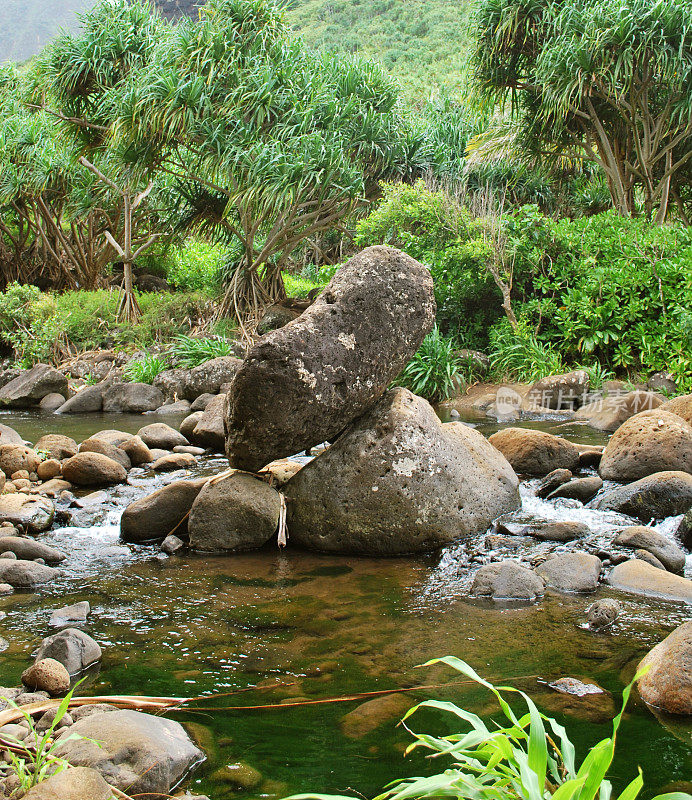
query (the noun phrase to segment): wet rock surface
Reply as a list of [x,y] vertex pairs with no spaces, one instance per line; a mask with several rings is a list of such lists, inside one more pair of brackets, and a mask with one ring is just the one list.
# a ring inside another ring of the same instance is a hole
[[526,428],[505,428],[489,438],[490,443],[500,451],[510,463],[517,474],[544,476],[558,469],[562,469],[576,472],[579,467],[579,449],[572,443],[565,439],[544,432]]
[[679,626],[667,637],[650,651],[640,663],[638,670],[648,666],[649,670],[638,682],[638,689],[641,696],[647,703],[669,713],[692,716],[692,621],[688,621]]

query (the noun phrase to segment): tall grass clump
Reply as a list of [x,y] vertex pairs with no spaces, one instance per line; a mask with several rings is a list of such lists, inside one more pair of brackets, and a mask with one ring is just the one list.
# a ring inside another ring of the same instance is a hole
[[491,369],[497,379],[506,379],[532,383],[546,376],[561,373],[565,368],[560,353],[551,345],[539,340],[527,324],[520,322],[517,330],[513,331],[507,322],[494,327],[490,336],[491,351],[490,356]]
[[154,380],[160,373],[169,368],[169,364],[165,358],[150,354],[146,354],[140,358],[130,361],[125,367],[123,371],[123,375],[126,381],[149,384],[152,384]]
[[457,382],[462,376],[462,365],[455,349],[455,344],[452,339],[444,337],[436,325],[426,336],[417,352],[396,381],[397,385],[410,389],[413,393],[433,402],[439,402],[451,396],[457,387]]
[[193,368],[209,360],[219,357],[233,355],[233,347],[232,343],[222,338],[201,338],[180,334],[174,338],[171,348],[172,356],[178,366],[184,368]]
[[[617,734],[633,685],[647,670],[641,670],[624,690],[621,710],[613,720],[612,735],[595,744],[578,764],[576,749],[565,728],[555,720],[542,714],[528,695],[512,687],[496,687],[482,678],[463,660],[450,656],[428,662],[424,666],[446,664],[490,691],[499,703],[502,719],[488,725],[477,715],[450,702],[431,700],[425,701],[410,709],[404,717],[404,723],[421,708],[435,709],[458,718],[464,729],[451,735],[439,737],[429,734],[411,732],[414,740],[405,753],[421,748],[430,751],[430,758],[451,759],[451,765],[439,773],[426,777],[410,777],[390,784],[375,800],[417,800],[421,798],[455,798],[459,800],[597,800],[609,800],[613,797],[611,782],[605,779],[614,757]],[[618,796],[616,800],[635,800],[643,788],[643,777],[640,771]],[[314,794],[295,795],[291,800],[354,800],[341,796]],[[519,714],[511,707],[505,695],[510,692],[519,695],[527,709]],[[683,792],[672,792],[656,796],[653,800],[690,800],[690,795]]]

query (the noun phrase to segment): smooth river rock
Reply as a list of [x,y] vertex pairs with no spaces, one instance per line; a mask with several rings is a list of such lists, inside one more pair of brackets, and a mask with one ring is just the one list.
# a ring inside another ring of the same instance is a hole
[[33,561],[0,559],[0,582],[8,584],[14,588],[25,589],[30,589],[50,581],[62,574],[59,570]]
[[649,670],[638,682],[639,693],[646,703],[673,714],[692,716],[692,621],[686,621],[678,627],[650,651],[639,664],[638,670],[648,666]]
[[628,515],[647,523],[654,519],[660,519],[685,513],[692,507],[692,475],[678,471],[667,471],[654,474],[621,487],[616,487],[599,496],[591,505],[599,510],[614,511]]
[[55,508],[52,501],[45,497],[34,495],[28,495],[20,493],[0,495],[0,522],[7,522],[24,529],[29,533],[41,532],[51,527],[55,513]]
[[582,593],[595,591],[598,586],[602,564],[597,556],[587,553],[578,552],[560,554],[549,558],[535,570],[546,582],[550,586],[561,591],[567,592]]
[[271,461],[300,452],[337,436],[352,421],[369,409],[411,358],[434,323],[435,305],[432,279],[428,269],[401,251],[378,245],[364,250],[341,267],[315,302],[295,321],[262,337],[248,353],[231,386],[226,413],[226,451],[232,466],[256,471]]
[[121,517],[121,536],[125,541],[137,543],[148,541],[161,541],[173,532],[180,537],[186,538],[188,530],[187,516],[200,491],[206,483],[208,479],[202,478],[194,480],[179,480],[165,486],[149,495],[135,501],[126,508]]
[[70,437],[59,434],[48,434],[41,437],[34,445],[34,450],[40,452],[44,453],[46,458],[60,461],[73,456],[78,452],[78,446],[76,441]]
[[668,571],[683,574],[685,566],[685,553],[677,543],[658,530],[643,526],[633,526],[620,531],[614,540],[615,544],[634,549],[643,549],[656,557]]
[[80,452],[63,463],[62,475],[64,479],[77,486],[105,486],[127,482],[127,473],[123,465],[99,452]]
[[475,577],[471,590],[472,595],[491,597],[496,600],[534,600],[544,594],[544,581],[533,571],[511,560],[484,565],[480,568]]
[[405,389],[390,390],[370,411],[355,422],[331,447],[301,469],[283,488],[287,498],[290,541],[319,551],[387,555],[428,551],[486,530],[494,518],[519,507],[518,479],[507,460],[476,431],[460,423],[441,423],[429,403]]
[[664,403],[661,407],[661,409],[676,414],[686,420],[692,426],[692,394],[686,394],[674,398]]
[[113,794],[108,784],[100,773],[95,770],[83,767],[75,767],[47,778],[31,789],[24,796],[24,800],[112,800]]
[[146,384],[134,383],[124,383],[112,384],[103,391],[103,412],[142,413],[154,410],[165,403],[163,393],[157,387]]
[[607,581],[612,587],[629,593],[681,602],[692,603],[692,581],[686,578],[655,567],[640,559],[635,558],[621,563],[614,567],[609,576]]
[[29,538],[14,536],[3,536],[0,540],[0,553],[10,552],[15,554],[18,559],[31,560],[41,558],[48,563],[59,563],[66,559],[66,555],[62,552],[41,542]]
[[43,639],[35,657],[36,661],[44,659],[53,659],[61,663],[70,675],[76,675],[101,659],[102,654],[101,647],[93,638],[83,631],[76,628],[65,628],[59,632]]
[[16,378],[3,386],[0,390],[0,407],[5,406],[13,408],[26,408],[36,405],[47,395],[53,393],[67,395],[68,389],[68,382],[66,376],[48,364],[38,364],[30,369],[23,372]]
[[189,444],[188,440],[181,433],[165,423],[154,423],[140,428],[137,434],[147,447],[151,449],[160,449],[171,450],[176,446]]
[[558,469],[576,472],[579,467],[579,450],[576,445],[563,438],[534,429],[510,427],[501,430],[489,437],[489,442],[502,453],[518,474],[544,476]]

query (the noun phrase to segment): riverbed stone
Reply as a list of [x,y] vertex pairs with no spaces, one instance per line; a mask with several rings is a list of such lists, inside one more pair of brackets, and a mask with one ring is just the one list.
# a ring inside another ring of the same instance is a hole
[[195,466],[197,461],[194,455],[187,453],[171,453],[154,461],[151,467],[154,471],[163,472],[169,472],[182,469],[189,469]]
[[288,503],[288,525],[292,541],[308,548],[329,552],[389,555],[428,551],[485,531],[495,517],[519,507],[518,478],[505,458],[478,432],[458,422],[442,424],[428,402],[399,387],[386,393],[374,408],[351,425],[333,445],[301,469],[284,488]]
[[50,458],[38,464],[37,471],[37,475],[40,480],[44,481],[48,481],[61,475],[62,469],[61,463],[56,459]]
[[501,452],[509,462],[517,474],[544,476],[557,469],[564,469],[576,472],[579,466],[579,451],[576,445],[563,438],[538,430],[525,428],[507,427],[489,437],[489,442]]
[[204,756],[178,722],[161,717],[130,710],[122,710],[103,714],[94,714],[76,722],[69,731],[79,738],[59,742],[54,753],[76,766],[90,767],[99,771],[109,784],[131,795],[151,793],[169,793],[193,766],[200,762]]
[[670,399],[661,406],[661,409],[676,414],[684,419],[688,424],[692,425],[692,394],[686,394]]
[[127,432],[114,429],[104,429],[94,434],[89,438],[94,439],[99,439],[107,442],[117,447],[118,446],[131,438],[132,434]]
[[568,542],[587,536],[591,533],[589,526],[584,523],[576,521],[564,520],[566,521],[556,521],[534,524],[527,527],[526,533],[535,538],[545,541]]
[[117,447],[104,440],[95,438],[85,439],[79,447],[79,453],[98,453],[118,463],[127,471],[133,466],[129,457],[125,451],[119,447]]
[[80,389],[54,412],[57,414],[72,414],[93,413],[102,412],[104,392],[109,389],[111,382],[106,381],[90,386],[86,386]]
[[537,567],[536,571],[546,582],[551,587],[564,592],[583,593],[595,591],[598,586],[602,564],[598,557],[588,553],[578,552],[560,554],[551,557]]
[[281,505],[280,494],[266,483],[247,473],[235,472],[229,476],[207,484],[194,501],[190,514],[188,527],[191,547],[197,550],[211,552],[252,550],[261,547],[269,541],[277,530]]
[[221,356],[204,362],[191,370],[186,390],[185,399],[194,400],[201,395],[206,394],[216,395],[220,392],[223,385],[232,382],[242,365],[242,360],[233,356]]
[[548,499],[555,499],[559,498],[574,499],[582,503],[586,503],[593,499],[603,487],[603,481],[599,476],[596,475],[572,480],[562,485],[553,491],[548,495]]
[[140,428],[137,434],[147,447],[155,449],[160,449],[171,450],[178,445],[187,445],[189,442],[184,435],[170,426],[164,423],[154,423]]
[[0,495],[0,522],[8,522],[23,529],[29,533],[37,533],[49,529],[54,519],[55,509],[53,502],[46,497],[16,493]]
[[650,552],[646,550],[642,549],[636,549],[634,553],[635,558],[640,559],[648,563],[657,568],[665,571],[666,569],[663,563]]
[[589,606],[587,610],[587,617],[588,625],[591,630],[598,631],[603,630],[611,626],[620,614],[622,610],[621,604],[616,600],[612,598],[603,598],[596,601]]
[[35,655],[35,660],[39,661],[46,658],[55,660],[61,663],[70,675],[76,675],[101,659],[102,655],[101,647],[91,636],[79,629],[70,627],[43,639]]
[[66,401],[66,397],[59,393],[52,392],[46,395],[39,403],[39,409],[46,413],[52,413],[62,406]]
[[103,393],[103,412],[142,413],[154,410],[165,403],[161,390],[154,386],[142,383],[113,383]]
[[166,403],[173,402],[186,397],[190,374],[190,370],[185,368],[176,368],[162,371],[154,378],[153,385],[159,389],[162,393]]
[[672,539],[659,531],[645,526],[632,526],[619,532],[613,543],[629,548],[646,550],[658,559],[668,571],[683,574],[685,566],[685,553]]
[[619,427],[608,442],[599,467],[599,473],[603,479],[626,483],[638,480],[658,472],[673,471],[692,473],[692,427],[682,417],[661,408],[636,414]]
[[679,626],[649,652],[639,664],[638,671],[649,666],[649,671],[638,680],[638,691],[644,701],[671,714],[692,716],[692,621],[686,621]]
[[393,725],[414,705],[414,701],[409,697],[400,693],[394,693],[371,699],[361,704],[341,718],[341,729],[345,736],[352,739],[359,739],[372,732],[386,723]]
[[574,417],[575,421],[586,422],[590,427],[604,431],[615,431],[627,420],[636,414],[658,408],[663,404],[664,398],[659,394],[649,391],[635,390],[624,394],[620,393],[603,397],[585,405],[578,409]]
[[224,420],[226,399],[224,395],[218,395],[206,406],[192,432],[192,439],[195,443],[212,449],[217,452],[223,452],[225,444],[225,425]]
[[227,439],[226,451],[232,466],[254,471],[279,458],[286,457],[333,439],[377,401],[415,352],[434,322],[435,306],[432,279],[428,270],[403,252],[378,245],[364,250],[341,267],[315,302],[294,323],[265,335],[250,349],[233,382],[228,398],[226,418]]
[[121,537],[128,542],[160,541],[173,532],[181,538],[186,538],[188,531],[187,516],[194,502],[207,480],[203,478],[194,480],[179,480],[167,485],[147,496],[133,502],[124,511],[121,518]]
[[8,584],[14,588],[23,589],[30,589],[49,582],[62,574],[59,570],[36,562],[22,559],[12,560],[1,559],[0,564],[0,582]]
[[146,412],[149,413],[163,416],[172,415],[181,415],[189,413],[191,405],[189,401],[185,400],[180,400],[175,402],[165,404],[159,407],[152,412]]
[[61,607],[52,611],[49,624],[53,627],[62,627],[73,622],[86,622],[91,609],[88,601],[81,601],[70,605]]
[[24,442],[21,436],[11,427],[0,423],[0,445],[23,445]]
[[574,410],[583,404],[589,390],[590,382],[588,373],[584,370],[576,370],[568,373],[544,377],[535,382],[529,391],[527,399],[533,406],[555,410],[569,409]]
[[552,492],[572,479],[573,473],[567,469],[555,469],[543,477],[538,484],[535,491],[535,495],[540,498],[546,498]]
[[118,448],[124,451],[127,455],[132,465],[136,467],[152,462],[152,455],[150,449],[139,436],[135,435],[119,444]]
[[45,396],[51,393],[67,394],[68,384],[66,376],[48,364],[38,364],[30,369],[23,372],[16,378],[0,388],[0,405],[12,408],[25,408],[37,405]]
[[127,472],[121,464],[101,453],[95,452],[81,452],[63,463],[63,477],[71,483],[77,486],[104,486],[127,482]]
[[630,593],[692,604],[692,581],[686,578],[655,567],[640,559],[635,558],[616,565],[608,577],[607,581],[613,588]]
[[684,514],[677,527],[675,534],[678,541],[681,542],[688,551],[692,551],[692,511],[689,511]]
[[0,553],[12,552],[17,558],[30,561],[41,558],[47,563],[53,564],[61,562],[65,560],[66,556],[63,552],[36,540],[24,537],[14,536],[3,536],[0,539]]
[[[204,413],[203,409],[198,411],[195,411],[187,416],[180,424],[179,428],[180,432],[186,439],[194,444],[195,440],[193,434],[195,427],[201,419]],[[225,441],[225,432],[224,434],[224,443]]]
[[185,547],[185,542],[180,538],[174,534],[168,534],[161,544],[161,551],[169,555],[171,555]]
[[544,582],[536,573],[512,560],[506,560],[501,562],[484,565],[479,570],[474,579],[470,593],[477,596],[489,596],[496,600],[526,600],[531,601],[544,594]]
[[4,472],[6,476],[10,476],[21,470],[26,470],[28,473],[35,472],[42,459],[37,452],[32,448],[22,445],[5,444],[0,446],[0,469]]
[[192,402],[190,408],[190,412],[204,411],[209,404],[217,395],[209,393],[203,393]]
[[66,693],[70,687],[70,675],[63,664],[53,658],[44,658],[37,661],[22,673],[21,681],[29,690],[44,691],[53,697]]
[[74,767],[49,777],[28,791],[24,796],[24,800],[111,800],[113,795],[109,785],[98,771],[83,767]]
[[666,471],[651,475],[621,487],[616,487],[604,493],[593,502],[592,506],[600,510],[613,511],[629,515],[647,523],[653,520],[686,513],[692,506],[692,475],[678,471]]

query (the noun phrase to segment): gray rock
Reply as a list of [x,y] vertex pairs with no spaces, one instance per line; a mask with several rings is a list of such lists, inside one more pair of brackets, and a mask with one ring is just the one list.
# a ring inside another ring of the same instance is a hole
[[610,439],[605,449],[599,468],[599,473],[603,479],[625,483],[635,481],[659,472],[676,471],[692,473],[692,426],[676,414],[660,408],[655,410],[640,413],[632,417],[620,426]]
[[74,722],[96,714],[108,713],[119,710],[116,706],[111,705],[107,703],[89,703],[89,704],[73,708],[70,713]]
[[39,402],[39,409],[46,413],[50,413],[54,412],[66,402],[66,398],[62,394],[56,393],[49,393]]
[[590,381],[588,373],[583,370],[577,370],[569,373],[544,377],[532,385],[527,398],[533,406],[556,410],[565,409],[574,410],[584,404],[584,400],[589,391]]
[[603,480],[598,476],[589,476],[570,481],[562,485],[553,491],[548,495],[548,499],[564,498],[577,500],[585,504],[594,498],[603,487]]
[[218,394],[224,384],[232,382],[241,366],[242,361],[234,356],[221,356],[207,361],[191,370],[185,397],[189,400],[194,400],[202,394]]
[[349,423],[368,410],[407,363],[433,325],[435,309],[432,279],[427,269],[401,251],[381,246],[366,249],[342,266],[316,301],[294,322],[261,338],[249,351],[232,384],[227,406],[227,454],[232,466],[255,471],[273,460],[294,454],[337,436]]
[[190,376],[190,370],[183,368],[177,368],[164,371],[158,374],[152,384],[161,391],[167,403],[177,401],[186,397]]
[[151,793],[169,793],[194,765],[202,761],[204,756],[191,740],[181,725],[173,720],[129,710],[122,710],[103,714],[97,714],[81,719],[72,726],[71,732],[80,738],[59,742],[54,754],[66,759],[74,766],[84,766],[97,769],[109,784],[131,795]]
[[197,444],[208,447],[217,452],[224,452],[225,434],[224,419],[226,399],[224,395],[218,395],[206,406],[192,432],[192,440]]
[[692,550],[692,511],[687,511],[681,520],[674,534],[687,550]]
[[111,800],[112,792],[101,774],[95,770],[80,767],[70,769],[49,777],[28,791],[24,796],[24,800]]
[[90,605],[88,601],[81,601],[74,604],[53,610],[51,615],[49,624],[53,627],[62,627],[73,622],[85,622],[90,612]]
[[54,568],[40,564],[34,561],[22,560],[0,560],[0,581],[8,584],[14,588],[25,589],[31,589],[39,585],[47,583],[61,575],[60,571]]
[[104,393],[111,386],[110,382],[105,381],[98,384],[82,388],[55,411],[56,414],[72,414],[93,413],[100,412],[103,408],[103,401]]
[[692,581],[664,570],[659,569],[639,559],[631,559],[615,566],[609,576],[607,582],[613,587],[622,591],[639,595],[687,603],[692,603]]
[[13,445],[23,445],[23,439],[15,430],[8,426],[0,423],[0,445],[10,444]]
[[132,466],[131,460],[125,451],[119,447],[117,447],[102,439],[93,438],[85,440],[79,445],[79,453],[99,453],[116,462],[122,466],[127,472]]
[[655,529],[643,526],[633,526],[623,530],[614,538],[614,543],[629,548],[646,550],[658,559],[668,571],[679,573],[683,573],[685,566],[685,553],[674,541]]
[[177,536],[173,534],[169,534],[163,541],[161,544],[161,551],[170,555],[184,548],[185,542]]
[[205,486],[194,501],[190,514],[188,527],[191,548],[209,552],[242,551],[259,548],[268,542],[277,530],[281,505],[280,494],[266,483],[247,473],[238,472]]
[[637,549],[634,553],[634,557],[642,560],[657,568],[665,571],[667,569],[662,562],[651,553],[646,550],[641,549]]
[[475,576],[471,591],[472,595],[483,596],[489,596],[497,600],[505,599],[520,600],[534,600],[544,593],[544,581],[532,571],[511,560],[507,560],[482,566]]
[[288,503],[288,525],[292,542],[320,551],[385,555],[428,551],[486,530],[493,519],[519,507],[518,479],[504,457],[478,432],[458,422],[442,424],[429,404],[404,388],[389,391],[369,412],[358,419],[332,446],[300,470],[284,488]]
[[533,537],[546,541],[567,542],[590,535],[590,528],[586,524],[574,521],[557,521],[533,525],[528,526],[526,533]]
[[190,407],[190,412],[204,411],[209,404],[217,395],[209,393],[202,394],[193,401]]
[[34,560],[40,558],[49,563],[59,563],[65,560],[66,555],[60,551],[41,542],[27,538],[11,536],[7,536],[0,538],[0,552],[6,553],[11,552],[20,559],[27,560]]
[[551,557],[536,569],[537,573],[544,578],[548,585],[560,591],[582,593],[595,591],[598,586],[602,564],[597,556],[586,553],[565,553]]
[[546,498],[552,492],[572,479],[573,473],[567,469],[555,469],[540,480],[534,494],[540,498]]
[[678,471],[666,471],[651,475],[624,486],[611,489],[593,501],[592,506],[600,510],[616,511],[636,518],[646,523],[654,519],[660,519],[685,513],[692,507],[692,476],[687,473]]
[[13,380],[3,386],[0,390],[0,407],[5,406],[13,408],[24,408],[37,405],[45,396],[52,393],[67,394],[68,385],[66,376],[48,364],[38,364],[30,369],[23,372]]
[[189,441],[181,433],[165,423],[154,423],[143,427],[136,433],[149,449],[159,449],[172,450],[174,446],[183,445],[188,445]]
[[509,427],[501,430],[489,437],[489,442],[502,453],[518,474],[545,476],[557,469],[563,469],[575,472],[579,467],[579,448],[565,439],[535,429]]
[[165,403],[161,390],[156,387],[141,383],[113,383],[105,390],[103,396],[103,412],[142,413],[154,410]]
[[75,628],[67,628],[44,639],[35,655],[36,662],[48,658],[54,659],[62,664],[70,675],[76,675],[101,659],[102,653],[101,648],[95,640],[83,631]]
[[578,409],[574,417],[575,421],[586,422],[589,426],[598,430],[609,431],[614,431],[628,419],[638,413],[654,409],[660,406],[663,402],[661,395],[646,391],[637,390],[624,394],[617,394],[600,398]]
[[638,671],[648,666],[649,671],[638,680],[639,694],[645,702],[672,714],[692,716],[692,621],[687,621],[679,626],[661,642],[652,649],[639,664]]
[[127,472],[121,464],[101,453],[95,452],[82,452],[63,462],[63,478],[76,486],[105,486],[127,482]]
[[162,540],[172,533],[182,538],[186,538],[188,531],[187,516],[195,499],[205,484],[207,479],[180,480],[166,486],[143,498],[136,500],[125,509],[121,518],[121,536],[125,541],[138,543],[138,542]]
[[0,522],[8,522],[23,529],[29,533],[37,533],[48,529],[52,524],[55,513],[55,508],[52,501],[46,497],[16,493],[0,495]]
[[153,412],[146,412],[149,413],[154,413],[158,415],[175,415],[188,414],[190,411],[190,403],[186,400],[180,400],[173,403],[169,403],[161,406]]
[[613,624],[621,612],[621,604],[616,600],[609,598],[605,598],[596,601],[587,608],[587,620],[590,629],[597,631],[605,629]]
[[[204,413],[201,409],[200,411],[196,411],[187,416],[180,424],[180,431],[183,436],[185,436],[188,441],[194,442],[193,432],[196,426],[203,416]],[[224,443],[225,441],[225,433],[224,435]]]
[[196,457],[188,453],[172,453],[155,460],[151,466],[154,471],[165,472],[169,472],[182,469],[189,469],[195,466],[197,462]]

